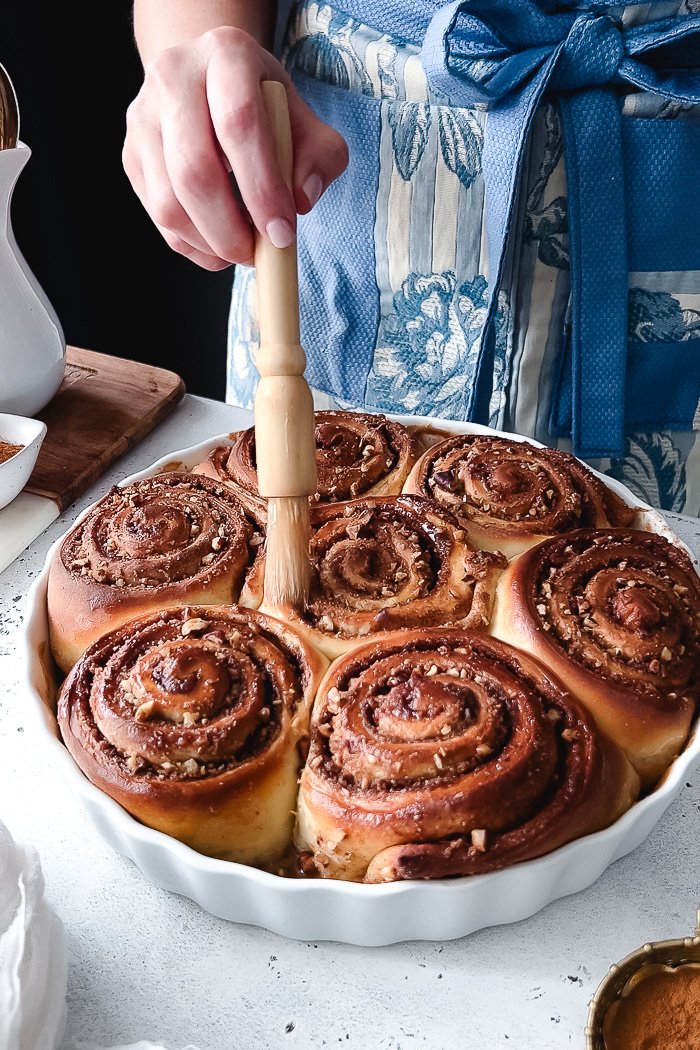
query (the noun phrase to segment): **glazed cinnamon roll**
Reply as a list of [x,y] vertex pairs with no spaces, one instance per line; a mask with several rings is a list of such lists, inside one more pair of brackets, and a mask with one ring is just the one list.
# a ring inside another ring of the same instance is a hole
[[592,712],[599,723],[625,750],[647,786],[657,780],[684,745],[700,692],[700,581],[686,552],[659,535],[637,530],[583,530],[541,543],[512,561],[499,582],[492,624],[492,634],[523,648],[540,658]]
[[[368,495],[399,494],[412,466],[422,451],[418,439],[406,427],[381,415],[347,411],[317,411],[315,415],[318,490],[311,501],[319,503],[334,503]],[[261,522],[265,517],[265,501],[259,496],[255,454],[255,433],[253,427],[234,436],[232,446],[219,446],[194,470],[229,484],[248,510]]]
[[486,635],[454,629],[430,629],[390,635],[357,648],[331,665],[320,688],[313,711],[309,754],[301,776],[295,842],[303,863],[313,864],[323,877],[369,882],[479,874],[539,856],[581,836],[608,826],[636,800],[640,780],[621,750],[597,727],[591,715],[535,659]]
[[197,606],[176,608],[136,618],[104,636],[84,653],[63,683],[58,700],[58,721],[64,743],[86,777],[144,824],[183,841],[198,852],[254,865],[272,865],[290,846],[300,758],[298,747],[307,737],[310,706],[326,662],[280,621],[237,607]]
[[472,545],[480,549],[498,550],[510,558],[550,535],[559,535],[580,527],[601,527],[630,524],[636,511],[630,508],[579,460],[570,453],[496,435],[465,434],[434,444],[415,464],[404,487],[405,492],[426,495],[457,516]]
[[375,633],[422,626],[458,625],[483,629],[488,627],[496,582],[506,563],[502,555],[470,550],[454,516],[439,509],[433,502],[417,496],[391,496],[360,499],[312,509],[310,601],[303,613],[291,608],[278,611],[264,604],[264,554],[262,550],[242,590],[241,602],[284,617],[323,653],[333,658]]
[[203,477],[185,472],[170,472],[111,489],[68,533],[53,557],[49,573],[47,602],[52,652],[60,668],[66,673],[82,652],[101,634],[136,615],[182,603],[216,604],[237,601],[245,572],[263,538],[259,529],[228,488]]

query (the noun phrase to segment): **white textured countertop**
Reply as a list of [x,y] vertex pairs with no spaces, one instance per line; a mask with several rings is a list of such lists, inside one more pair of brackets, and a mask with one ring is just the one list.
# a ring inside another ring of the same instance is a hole
[[[250,415],[217,402],[187,396],[171,416],[40,537],[0,578],[0,817],[16,838],[39,848],[49,899],[65,924],[70,960],[66,1049],[79,1039],[101,1047],[147,1039],[163,1042],[173,1050],[192,1044],[203,1050],[267,1050],[348,1046],[358,1050],[496,1050],[554,1050],[583,1047],[588,1003],[609,965],[646,941],[691,934],[700,897],[700,774],[695,773],[644,843],[609,869],[590,889],[555,903],[529,920],[444,943],[413,943],[368,949],[329,943],[295,943],[256,928],[237,926],[212,917],[193,903],[150,885],[133,865],[107,848],[53,768],[39,768],[18,682],[15,637],[28,585],[42,567],[47,549],[82,509],[114,483],[167,453],[250,423]],[[696,552],[700,552],[700,521],[669,515],[673,528]]]

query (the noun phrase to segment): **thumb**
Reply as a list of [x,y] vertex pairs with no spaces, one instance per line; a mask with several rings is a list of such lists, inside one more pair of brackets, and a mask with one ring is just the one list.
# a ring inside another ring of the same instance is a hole
[[318,118],[293,89],[289,94],[289,108],[294,150],[293,192],[298,213],[305,214],[310,211],[331,183],[345,171],[349,158],[348,146],[344,138],[332,127]]

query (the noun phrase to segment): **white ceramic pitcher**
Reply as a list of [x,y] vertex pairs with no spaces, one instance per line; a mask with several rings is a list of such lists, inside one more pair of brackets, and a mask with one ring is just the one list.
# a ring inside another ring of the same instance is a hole
[[11,219],[11,199],[18,177],[32,154],[30,148],[19,140],[14,148],[0,149],[0,412],[33,416],[43,408],[56,392],[62,380],[65,368],[66,342],[61,324],[51,304],[19,249],[13,233]]

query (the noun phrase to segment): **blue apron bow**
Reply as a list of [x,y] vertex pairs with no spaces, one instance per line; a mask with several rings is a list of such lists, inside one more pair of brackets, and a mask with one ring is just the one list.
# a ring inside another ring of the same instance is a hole
[[482,162],[487,196],[487,231],[491,277],[490,313],[481,338],[477,379],[472,397],[472,414],[487,421],[491,382],[492,322],[515,213],[514,207],[532,118],[545,93],[556,98],[561,113],[567,170],[571,277],[572,447],[582,457],[621,455],[623,451],[628,289],[627,239],[620,94],[635,88],[654,92],[678,101],[700,104],[700,15],[687,15],[630,27],[601,10],[548,12],[531,0],[460,0],[441,7],[430,21],[422,48],[422,62],[432,89],[456,106],[488,108],[489,115]]

